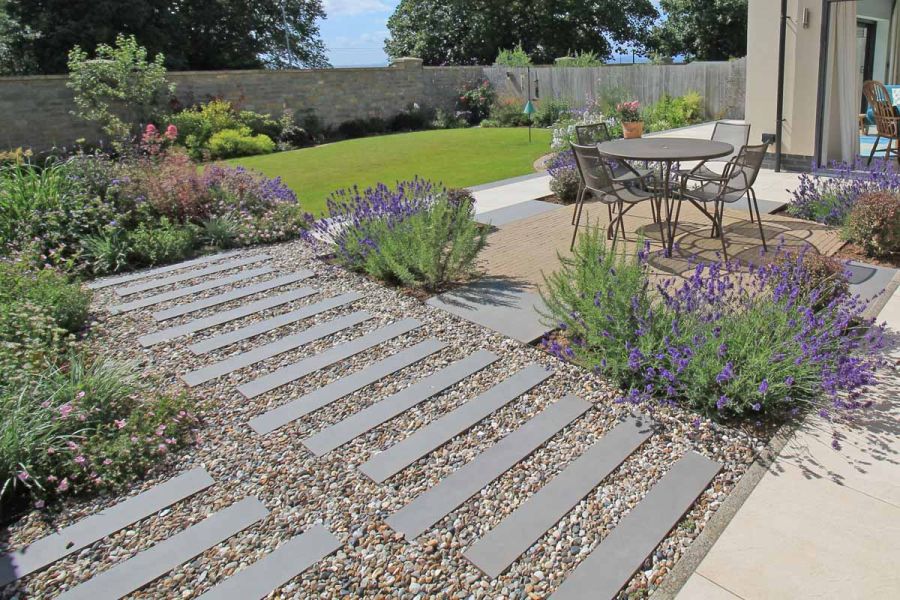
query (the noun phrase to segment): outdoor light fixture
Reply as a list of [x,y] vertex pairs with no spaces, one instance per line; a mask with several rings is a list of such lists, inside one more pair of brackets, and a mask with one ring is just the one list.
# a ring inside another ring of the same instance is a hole
[[802,11],[800,20],[803,28],[805,29],[809,28],[810,18],[810,12],[808,8],[804,7]]
[[532,135],[531,128],[532,124],[531,119],[531,115],[537,112],[531,99],[531,86],[530,67],[528,67],[527,78],[528,85],[526,102],[522,113],[529,117],[528,126],[529,144],[532,140]]

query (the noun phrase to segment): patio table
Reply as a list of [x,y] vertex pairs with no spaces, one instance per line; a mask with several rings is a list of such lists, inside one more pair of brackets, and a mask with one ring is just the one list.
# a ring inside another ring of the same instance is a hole
[[[683,161],[703,161],[727,156],[734,151],[734,147],[728,143],[702,139],[666,137],[623,139],[604,142],[597,145],[598,151],[603,155],[616,160],[653,162],[661,164],[662,176],[663,200],[666,206],[666,227],[667,239],[661,240],[671,254],[673,245],[672,216],[673,199],[669,183],[673,163]],[[707,217],[712,217],[707,212]]]

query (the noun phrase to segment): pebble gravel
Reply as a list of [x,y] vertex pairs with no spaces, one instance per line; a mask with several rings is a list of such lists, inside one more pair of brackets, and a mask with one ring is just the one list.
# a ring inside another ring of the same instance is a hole
[[[274,598],[462,598],[545,599],[685,451],[696,450],[724,466],[709,488],[620,593],[623,598],[643,597],[656,588],[703,528],[765,443],[765,435],[728,428],[675,408],[656,409],[650,414],[613,402],[618,392],[593,374],[425,304],[415,298],[321,260],[301,241],[266,247],[274,277],[306,267],[317,275],[287,288],[280,288],[156,324],[152,312],[229,290],[228,286],[112,317],[104,308],[119,303],[112,287],[95,291],[91,343],[113,357],[131,362],[161,392],[182,393],[179,375],[353,311],[366,310],[374,317],[357,326],[224,376],[189,391],[203,420],[197,443],[174,456],[127,492],[133,495],[190,468],[204,466],[217,482],[211,488],[112,535],[2,590],[3,597],[51,598],[243,498],[256,495],[270,511],[269,516],[129,596],[135,598],[194,598],[310,526],[321,522],[344,544],[340,549],[273,593]],[[489,579],[461,555],[464,550],[549,481],[629,412],[654,420],[656,433],[496,580]],[[386,526],[383,519],[556,400],[572,393],[592,403],[591,410],[411,543]],[[379,485],[355,469],[362,462],[533,362],[553,370],[553,376],[447,444]],[[482,347],[495,352],[501,360],[319,459],[305,449],[300,440]],[[267,435],[258,437],[247,425],[250,419],[431,336],[449,343],[444,350]],[[421,328],[258,397],[247,401],[235,386],[407,316],[420,320]],[[306,285],[317,288],[318,294],[261,313],[145,349],[137,343],[138,336]],[[354,303],[196,357],[187,345],[352,290],[363,295]],[[48,520],[35,512],[9,527],[3,542],[7,548],[17,548],[119,501],[123,496],[69,502]],[[170,286],[146,292],[150,296],[175,288]],[[204,279],[176,284],[193,285]]]

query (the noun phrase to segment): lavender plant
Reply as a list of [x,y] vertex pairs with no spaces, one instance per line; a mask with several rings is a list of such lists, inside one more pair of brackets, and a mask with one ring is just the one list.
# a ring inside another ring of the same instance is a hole
[[814,285],[802,259],[794,257],[741,271],[736,264],[700,263],[684,281],[669,279],[653,285],[648,275],[649,244],[640,248],[634,257],[626,257],[606,247],[601,233],[596,230],[583,234],[572,259],[564,259],[562,269],[545,279],[546,317],[563,329],[565,342],[546,340],[547,349],[562,359],[574,361],[615,382],[624,390],[621,400],[636,403],[653,401],[684,405],[721,418],[749,418],[765,414],[779,417],[813,409],[834,417],[865,406],[857,399],[858,390],[875,382],[875,371],[883,363],[875,351],[882,346],[883,328],[861,318],[865,303],[843,292],[821,306],[822,289]]
[[387,282],[433,291],[445,288],[450,283],[467,277],[472,270],[476,256],[484,246],[486,234],[474,220],[474,199],[466,192],[450,191],[418,178],[391,188],[383,184],[361,191],[357,188],[337,192],[328,200],[326,217],[315,222],[310,229],[306,239],[326,246],[343,265]]
[[841,225],[845,223],[857,200],[864,193],[881,191],[900,192],[900,173],[894,169],[891,162],[877,159],[869,167],[860,159],[852,163],[833,163],[826,169],[814,167],[811,173],[800,174],[798,187],[792,192],[792,201],[787,210],[793,216],[832,225]]
[[559,199],[566,203],[576,202],[580,184],[580,179],[575,162],[574,155],[571,150],[565,150],[558,153],[548,161],[548,172],[551,177],[550,188]]

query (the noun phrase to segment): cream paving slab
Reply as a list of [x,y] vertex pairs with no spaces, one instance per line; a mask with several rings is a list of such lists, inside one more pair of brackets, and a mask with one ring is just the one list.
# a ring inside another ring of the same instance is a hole
[[739,596],[735,595],[695,572],[688,580],[680,592],[679,598],[686,600],[743,600]]
[[530,178],[525,180],[473,192],[475,200],[475,213],[479,214],[510,206],[515,204],[548,196],[552,194],[549,186],[551,178],[548,174],[543,176]]

